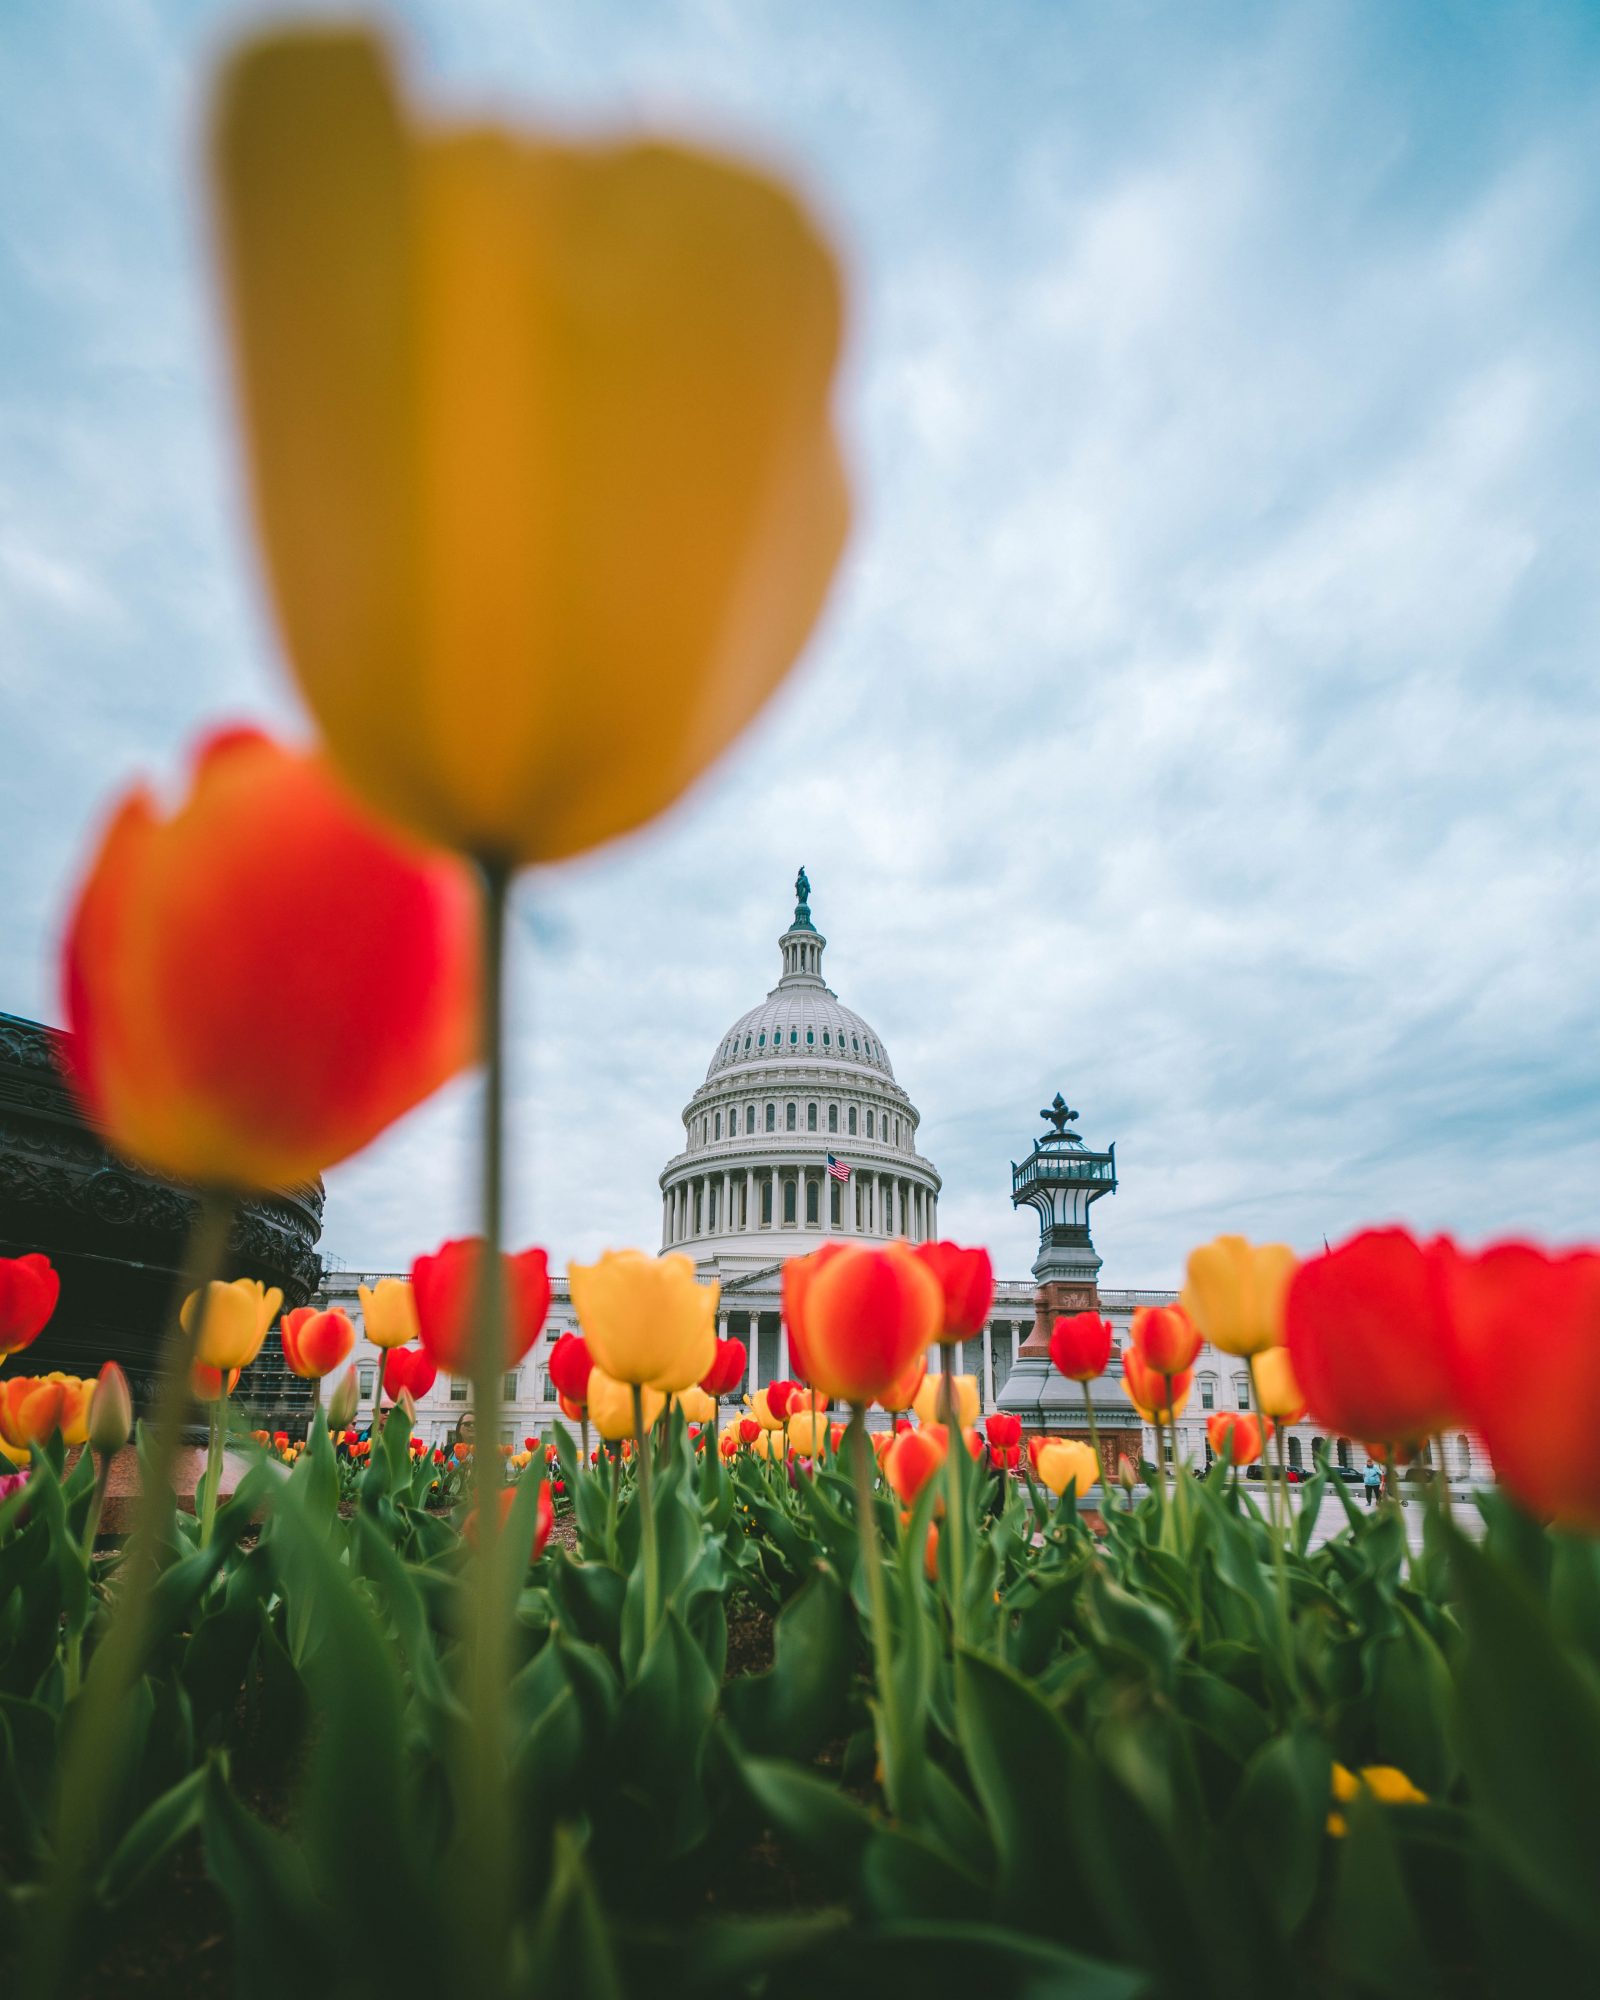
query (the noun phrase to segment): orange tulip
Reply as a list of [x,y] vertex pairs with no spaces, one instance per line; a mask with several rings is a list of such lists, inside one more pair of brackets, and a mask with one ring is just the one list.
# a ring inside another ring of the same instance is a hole
[[938,1473],[945,1460],[946,1444],[943,1432],[932,1426],[917,1430],[896,1434],[882,1458],[882,1470],[889,1485],[904,1506],[912,1506],[928,1481]]
[[791,1342],[808,1380],[827,1397],[863,1407],[899,1385],[917,1358],[939,1332],[944,1308],[940,1286],[925,1264],[903,1243],[885,1247],[829,1246],[800,1262],[809,1268],[791,1280],[786,1269],[785,1307]]
[[54,1371],[46,1376],[20,1376],[0,1380],[0,1438],[17,1453],[27,1452],[48,1440],[58,1429],[67,1445],[83,1444],[87,1440],[89,1411],[95,1383]]
[[60,1278],[44,1253],[32,1252],[18,1257],[0,1257],[0,1358],[16,1352],[31,1344],[51,1318],[59,1298]]
[[[476,918],[471,881],[458,861],[427,853],[381,825],[341,789],[321,755],[284,748],[251,729],[216,733],[199,748],[190,795],[168,819],[142,787],[121,804],[85,879],[68,926],[64,966],[71,1075],[90,1115],[122,1152],[168,1177],[247,1187],[273,1187],[311,1178],[361,1148],[465,1065],[473,1050]],[[306,911],[324,899],[330,881],[339,884],[342,917],[306,949]]]
[[[1184,1371],[1169,1377],[1150,1369],[1135,1346],[1130,1346],[1123,1356],[1123,1385],[1130,1399],[1150,1422],[1170,1423],[1180,1416],[1187,1403],[1192,1384],[1192,1372]],[[1170,1392],[1171,1402],[1166,1401]]]
[[1231,1463],[1236,1466],[1248,1465],[1260,1459],[1263,1451],[1263,1432],[1261,1423],[1251,1414],[1239,1412],[1219,1412],[1207,1418],[1206,1429],[1211,1449],[1218,1457],[1231,1456]]
[[1177,1377],[1190,1368],[1201,1347],[1201,1335],[1181,1306],[1137,1308],[1132,1315],[1131,1339],[1143,1363],[1156,1375]]
[[284,1315],[280,1323],[280,1334],[285,1361],[293,1374],[302,1379],[320,1379],[340,1367],[350,1354],[355,1340],[355,1328],[346,1314],[337,1310],[320,1311],[310,1306],[301,1306]]

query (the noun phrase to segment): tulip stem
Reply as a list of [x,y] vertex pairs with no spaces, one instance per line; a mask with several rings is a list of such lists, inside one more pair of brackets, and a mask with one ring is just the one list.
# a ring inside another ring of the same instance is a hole
[[607,1557],[613,1567],[620,1566],[620,1553],[618,1545],[618,1521],[621,1474],[620,1440],[608,1452],[610,1463],[610,1473],[607,1527]]
[[511,872],[502,862],[481,864],[482,904],[481,1043],[485,1074],[480,1168],[483,1248],[477,1291],[472,1363],[474,1426],[472,1485],[478,1534],[469,1605],[469,1700],[472,1763],[464,1854],[468,1945],[480,1976],[466,1983],[483,1991],[498,1991],[503,1971],[510,1884],[509,1826],[504,1776],[508,1638],[499,1584],[500,1492],[505,1477],[498,1450],[505,1340],[504,1191],[506,934]]
[[955,1377],[953,1343],[940,1344],[942,1379],[941,1401],[946,1435],[946,1528],[949,1536],[951,1619],[953,1637],[959,1643],[965,1636],[965,1523],[962,1459],[967,1451],[961,1425]]
[[[102,1824],[102,1800],[123,1775],[127,1741],[122,1705],[139,1669],[146,1636],[151,1590],[175,1505],[173,1478],[185,1408],[191,1396],[190,1367],[204,1330],[212,1281],[223,1269],[237,1199],[230,1191],[202,1191],[163,1345],[150,1448],[141,1467],[140,1490],[110,1623],[90,1661],[61,1760],[54,1844],[55,1859],[34,1930],[26,1990],[42,1994],[56,1992],[75,1912],[95,1863]],[[200,1294],[192,1328],[184,1329],[179,1308],[195,1291]]]
[[660,1581],[658,1544],[653,1506],[652,1471],[644,1424],[642,1387],[635,1382],[632,1386],[635,1441],[639,1467],[638,1503],[641,1509],[641,1543],[644,1566],[645,1597],[644,1602],[644,1631],[646,1648],[654,1638],[659,1614]]
[[208,1405],[208,1448],[199,1526],[199,1543],[202,1549],[209,1546],[214,1526],[222,1467],[222,1418],[226,1399],[220,1394]]
[[1094,1414],[1091,1382],[1086,1379],[1083,1383],[1086,1416],[1092,1449],[1095,1456],[1102,1499],[1102,1511],[1108,1536],[1111,1510],[1111,1484],[1102,1455],[1096,1419]]
[[904,1812],[905,1752],[892,1669],[888,1605],[879,1544],[870,1447],[867,1439],[864,1405],[853,1405],[850,1423],[858,1534],[868,1596],[870,1633],[880,1712],[880,1753],[886,1795],[892,1813]]

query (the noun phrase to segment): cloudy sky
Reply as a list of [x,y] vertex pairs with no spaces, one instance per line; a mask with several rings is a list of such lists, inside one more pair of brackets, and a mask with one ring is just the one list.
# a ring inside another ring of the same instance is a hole
[[[659,1235],[658,1174],[724,1028],[773,984],[796,864],[808,866],[832,985],[882,1033],[945,1182],[943,1223],[1022,1277],[1034,1251],[1031,1219],[1009,1210],[1009,1172],[1058,1086],[1118,1153],[1122,1190],[1096,1211],[1108,1285],[1169,1282],[1191,1244],[1224,1227],[1312,1246],[1370,1218],[1568,1240],[1600,1229],[1600,15],[1591,4],[1353,4],[677,0],[445,0],[399,8],[416,71],[461,105],[514,104],[567,123],[688,128],[755,151],[799,177],[846,249],[854,323],[842,403],[860,522],[823,629],[771,713],[664,827],[523,889],[515,959],[514,1233],[564,1256]],[[135,773],[171,774],[202,725],[243,715],[294,726],[242,523],[195,162],[207,63],[244,14],[170,0],[9,0],[0,49],[0,1009],[54,1018],[60,913],[98,816]],[[474,1090],[463,1081],[330,1178],[326,1246],[357,1267],[399,1263],[465,1225]],[[333,879],[304,911],[308,953],[346,917]]]

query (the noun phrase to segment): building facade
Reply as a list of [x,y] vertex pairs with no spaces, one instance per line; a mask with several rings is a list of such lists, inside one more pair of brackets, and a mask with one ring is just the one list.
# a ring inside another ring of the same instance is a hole
[[[701,1083],[682,1110],[684,1142],[661,1172],[661,1250],[691,1255],[701,1278],[719,1282],[718,1332],[745,1341],[749,1357],[744,1392],[788,1375],[790,1364],[780,1305],[782,1263],[827,1243],[936,1239],[942,1178],[917,1145],[921,1114],[898,1079],[880,1034],[828,987],[822,971],[827,942],[813,924],[805,869],[799,871],[793,921],[779,939],[780,977],[763,1001],[739,1016],[719,1040]],[[1025,1159],[1012,1165],[1012,1201],[1039,1217],[1039,1246],[1029,1279],[1000,1279],[988,1324],[963,1345],[959,1369],[976,1377],[983,1409],[1015,1411],[1028,1429],[1089,1439],[1083,1385],[1066,1381],[1049,1365],[1048,1338],[1057,1315],[1093,1307],[1113,1324],[1113,1358],[1105,1376],[1091,1386],[1097,1427],[1110,1464],[1155,1459],[1156,1441],[1123,1390],[1121,1358],[1137,1308],[1174,1303],[1171,1290],[1101,1289],[1089,1222],[1092,1204],[1117,1190],[1115,1147],[1096,1152],[1074,1128],[1078,1116],[1060,1095],[1040,1115],[1046,1129]],[[534,1354],[504,1378],[501,1441],[515,1445],[542,1430],[560,1414],[544,1360],[560,1333],[578,1329],[564,1275],[553,1271],[550,1320]],[[1251,1407],[1248,1365],[1206,1346],[1197,1360],[1193,1392],[1167,1448],[1196,1466],[1208,1463],[1207,1416]],[[418,1406],[417,1432],[432,1446],[453,1442],[471,1411],[469,1383],[442,1377]],[[1325,1443],[1336,1463],[1360,1469],[1364,1448],[1301,1423],[1285,1432],[1288,1462],[1308,1471]],[[320,1296],[361,1323],[358,1289],[385,1274],[328,1269]],[[355,1353],[361,1397],[357,1425],[369,1424],[381,1355],[362,1340]],[[1463,1478],[1487,1472],[1481,1449],[1464,1435],[1447,1440],[1448,1471]]]

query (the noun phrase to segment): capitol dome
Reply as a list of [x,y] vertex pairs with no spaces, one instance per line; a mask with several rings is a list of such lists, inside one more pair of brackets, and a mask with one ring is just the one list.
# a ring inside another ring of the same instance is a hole
[[827,941],[812,924],[807,875],[800,871],[794,920],[780,940],[781,978],[763,1001],[740,1016],[719,1040],[701,1085],[684,1109],[685,1146],[663,1171],[663,1248],[688,1249],[700,1259],[757,1258],[767,1263],[817,1247],[822,1241],[934,1237],[940,1176],[915,1147],[920,1114],[896,1078],[887,1050],[873,1026],[838,1000],[821,975]]

